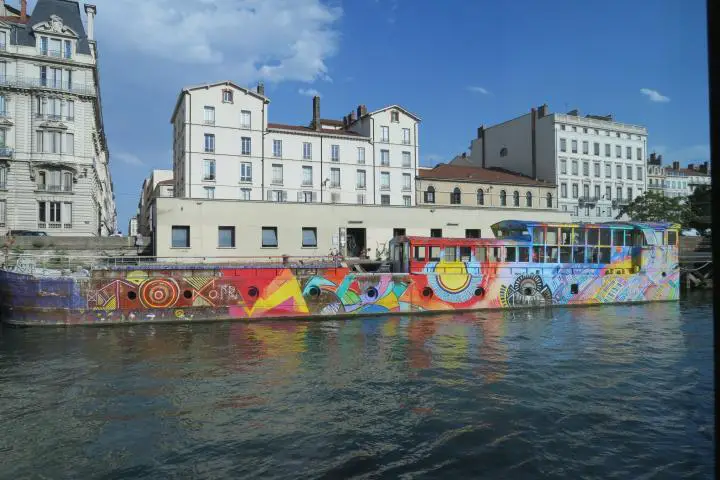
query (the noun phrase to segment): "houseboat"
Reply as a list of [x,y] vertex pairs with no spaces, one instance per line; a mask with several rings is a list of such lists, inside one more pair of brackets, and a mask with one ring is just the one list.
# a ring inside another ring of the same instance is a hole
[[335,257],[298,259],[286,257],[260,262],[227,258],[206,263],[139,257],[119,259],[105,258],[83,263],[49,265],[31,257],[7,258],[0,274],[0,312],[4,322],[16,325],[96,325],[159,322],[192,322],[212,320],[249,320],[275,318],[314,318],[576,305],[587,305],[678,300],[679,296],[678,236],[679,224],[623,222],[558,224],[510,220],[492,225],[494,238],[443,238],[404,236],[389,240],[389,258],[379,263]]

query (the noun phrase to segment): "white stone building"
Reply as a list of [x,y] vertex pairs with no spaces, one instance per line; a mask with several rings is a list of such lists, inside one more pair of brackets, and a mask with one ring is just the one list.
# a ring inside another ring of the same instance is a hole
[[472,140],[470,156],[454,160],[454,164],[499,167],[558,185],[558,205],[560,210],[569,212],[578,221],[608,221],[616,217],[622,205],[643,194],[646,189],[645,161],[647,146],[647,131],[645,127],[614,122],[611,116],[580,115],[576,109],[566,114],[549,113],[546,104],[527,114],[487,128],[480,126],[477,139]]
[[84,5],[87,16],[87,34],[83,25],[79,3],[66,0],[38,0],[31,15],[27,14],[26,0],[22,0],[19,10],[0,0],[0,235],[11,229],[39,230],[51,235],[107,235],[116,231],[116,213],[101,106],[94,25],[95,5]]
[[160,197],[174,197],[174,183],[172,170],[154,169],[151,173],[143,182],[140,199],[138,205],[138,233],[147,237],[151,236],[153,223],[152,218],[152,210],[151,206],[154,199]]
[[657,155],[653,152],[649,156],[647,164],[647,187],[649,191],[665,195],[666,171],[665,167],[662,164],[662,155]]
[[137,216],[132,216],[129,221],[128,226],[127,236],[131,237],[135,237],[138,233],[138,220]]
[[227,81],[182,89],[170,122],[173,126],[173,167],[177,197],[186,198],[257,200],[279,202],[414,205],[418,152],[418,126],[420,119],[400,106],[394,105],[369,113],[363,104],[341,120],[328,120],[320,118],[320,97],[313,98],[313,118],[308,126],[269,123],[269,101],[261,84],[256,90],[245,89]]

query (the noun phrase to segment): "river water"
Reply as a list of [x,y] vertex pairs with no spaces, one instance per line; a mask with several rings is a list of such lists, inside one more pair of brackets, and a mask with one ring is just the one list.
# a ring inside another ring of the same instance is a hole
[[388,317],[336,321],[243,323],[52,329],[2,328],[0,336],[0,479],[99,478],[281,478],[567,478],[571,479],[712,478],[714,473],[713,329],[711,296],[699,294],[677,303],[481,313],[444,316]]

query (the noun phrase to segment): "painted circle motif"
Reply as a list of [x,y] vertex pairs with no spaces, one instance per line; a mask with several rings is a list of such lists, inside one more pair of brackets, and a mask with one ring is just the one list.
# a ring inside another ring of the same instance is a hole
[[175,280],[162,278],[164,279],[152,279],[142,284],[140,292],[140,298],[144,306],[151,308],[166,308],[176,303],[179,296],[179,288]]
[[475,265],[462,262],[441,262],[434,264],[429,264],[427,279],[429,285],[437,296],[445,302],[459,304],[469,302],[474,296],[476,287],[482,282],[483,276]]

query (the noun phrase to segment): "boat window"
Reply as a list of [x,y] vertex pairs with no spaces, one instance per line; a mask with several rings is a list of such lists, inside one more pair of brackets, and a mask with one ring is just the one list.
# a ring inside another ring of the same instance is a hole
[[557,246],[548,246],[546,252],[545,263],[557,263],[558,261],[558,255],[559,251]]
[[571,247],[567,247],[564,246],[560,247],[560,263],[571,263],[572,261],[572,256],[571,258],[572,251]]
[[517,261],[516,254],[516,247],[512,246],[514,247],[506,247],[505,250],[505,261],[508,262],[515,262]]
[[580,264],[585,263],[585,247],[583,246],[575,246],[577,247],[573,247],[573,262],[577,264]]
[[540,263],[544,262],[545,252],[545,247],[543,246],[534,246],[533,249],[533,256],[532,261],[535,263]]
[[624,240],[625,246],[631,246],[634,244],[633,240],[634,234],[633,230],[625,230],[624,233]]
[[595,246],[596,247],[587,247],[586,263],[595,264],[599,263],[599,247]]
[[519,261],[522,262],[529,262],[529,254],[530,248],[528,247],[518,247],[519,251]]
[[585,229],[581,228],[575,228],[573,231],[573,245],[585,245],[586,233]]
[[433,261],[439,261],[440,259],[440,250],[441,250],[439,246],[431,246],[430,249],[430,260]]
[[591,228],[587,230],[587,245],[598,245],[599,237],[599,233],[597,228]]
[[647,246],[647,240],[645,234],[640,230],[636,230],[638,231],[633,232],[633,246],[639,247],[642,246]]
[[549,245],[557,245],[558,243],[558,232],[557,228],[549,228],[547,229],[546,238],[546,244]]
[[424,246],[415,246],[414,249],[414,259],[420,261],[424,261],[426,257],[426,247]]
[[452,262],[456,261],[457,256],[456,253],[456,247],[452,247],[446,246],[444,249],[444,260],[447,262]]
[[617,247],[621,247],[624,246],[624,232],[623,230],[615,229],[617,230],[613,230],[613,245]]
[[600,240],[599,244],[601,245],[605,245],[609,246],[611,243],[611,230],[607,228],[602,228],[599,230],[600,234]]
[[497,262],[501,261],[501,248],[499,247],[489,247],[488,250],[488,261],[491,262]]
[[564,227],[566,228],[561,228],[560,232],[560,241],[561,245],[569,245],[571,244],[572,236],[572,229],[568,227]]
[[468,262],[471,261],[472,250],[471,247],[461,247],[459,248],[460,256],[460,260],[464,262]]
[[672,246],[676,245],[677,241],[677,232],[673,230],[668,230],[667,233],[667,244]]
[[611,263],[611,248],[609,247],[600,247],[599,250],[599,263],[603,264],[607,264]]
[[538,226],[533,228],[533,243],[536,244],[543,244],[545,243],[544,239],[545,239],[544,233],[545,233],[543,228]]

